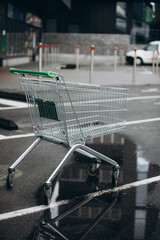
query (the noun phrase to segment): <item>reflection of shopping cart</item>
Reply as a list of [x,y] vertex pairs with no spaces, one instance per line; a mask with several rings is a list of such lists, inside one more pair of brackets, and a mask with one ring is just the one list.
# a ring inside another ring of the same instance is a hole
[[17,160],[8,170],[7,184],[9,188],[13,187],[15,168],[31,151],[42,139],[58,143],[62,143],[71,148],[68,152],[46,182],[44,188],[47,201],[49,203],[52,190],[52,181],[57,175],[60,170],[73,152],[76,151],[94,160],[88,168],[87,171],[89,175],[94,176],[98,174],[101,160],[111,164],[113,167],[112,181],[113,185],[117,185],[117,180],[119,172],[119,165],[113,160],[84,145],[86,140],[107,134],[110,134],[118,131],[124,128],[125,120],[127,90],[122,88],[101,87],[96,85],[80,84],[78,83],[64,82],[63,77],[58,74],[51,72],[42,72],[17,69],[12,68],[10,71],[18,74],[21,81],[22,88],[25,92],[29,108],[35,134],[38,138],[36,140]]
[[[100,239],[102,232],[101,232],[103,228],[98,227],[104,224],[106,233],[108,228],[106,226],[108,222],[104,219],[108,217],[106,213],[110,213],[110,217],[114,213],[114,206],[120,198],[117,193],[116,195],[107,196],[103,195],[103,196],[97,198],[93,196],[87,197],[83,199],[76,201],[76,203],[72,203],[72,207],[69,208],[61,213],[57,216],[53,218],[51,217],[49,212],[44,212],[44,218],[38,230],[34,234],[33,240],[44,239],[62,239],[69,240],[96,239]],[[99,221],[104,221],[103,224]],[[118,212],[118,209],[115,208]],[[61,209],[58,210],[61,211]],[[85,208],[85,213],[84,211]]]

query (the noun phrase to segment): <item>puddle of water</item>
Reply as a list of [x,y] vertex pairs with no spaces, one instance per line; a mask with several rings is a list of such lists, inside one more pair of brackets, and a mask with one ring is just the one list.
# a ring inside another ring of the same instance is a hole
[[[76,199],[70,204],[54,207],[44,213],[43,221],[35,233],[34,239],[65,239],[73,240],[71,239],[124,239],[129,240],[133,239],[137,240],[150,239],[159,240],[160,212],[160,206],[158,194],[160,188],[160,184],[143,185],[129,190],[123,191],[118,194],[109,194],[94,198],[90,198],[84,197],[87,193],[112,188],[111,180],[112,170],[111,166],[103,163],[100,168],[99,177],[87,177],[86,168],[90,161],[79,155],[75,155],[70,162],[59,175],[55,184],[54,191],[52,197],[52,202],[64,199]],[[117,161],[120,165],[120,172],[118,185],[121,185],[139,180],[145,179],[152,176],[157,176],[160,172],[159,167],[150,163],[144,156],[143,149],[121,135],[114,134],[107,136],[91,140],[86,145]]]
[[50,212],[45,212],[44,217],[42,223],[39,228],[35,233],[35,239],[39,239],[39,237],[44,237],[41,239],[47,239],[47,235],[53,236],[53,239],[106,239],[106,233],[108,236],[110,223],[108,226],[108,221],[113,221],[117,225],[121,218],[121,210],[117,208],[119,205],[118,201],[120,200],[119,196],[105,195],[107,196],[102,196],[98,198],[86,198],[79,200],[75,201],[74,204],[67,206],[62,206],[57,209],[57,214],[55,218],[55,209],[51,209]]
[[135,189],[130,190],[125,193],[122,193],[116,196],[114,195],[104,195],[97,198],[83,199],[79,199],[70,205],[58,207],[44,213],[43,219],[40,225],[34,233],[34,239],[70,239],[68,240],[77,239],[99,239],[103,240],[108,239],[124,239],[129,240],[133,239],[138,240],[151,239],[158,240],[159,238],[160,215],[156,208],[146,202],[145,204],[141,205],[137,200],[137,190],[138,188],[143,194],[143,187],[138,187],[135,191]]

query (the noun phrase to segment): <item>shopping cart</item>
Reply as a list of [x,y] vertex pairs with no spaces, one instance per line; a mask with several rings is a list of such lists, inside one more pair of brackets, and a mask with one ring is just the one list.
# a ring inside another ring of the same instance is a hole
[[117,132],[125,127],[126,103],[127,89],[120,88],[104,87],[96,85],[65,82],[62,76],[53,72],[43,72],[10,68],[10,72],[17,73],[20,80],[21,86],[25,93],[35,134],[37,138],[31,145],[15,162],[8,170],[7,185],[11,189],[13,186],[15,175],[15,168],[32,150],[41,140],[45,140],[56,143],[64,144],[65,146],[70,148],[68,152],[48,179],[44,186],[45,198],[49,204],[52,193],[52,182],[71,155],[75,151],[92,159],[91,163],[87,169],[87,173],[91,176],[95,176],[98,175],[101,161],[105,161],[113,166],[112,180],[113,186],[117,186],[117,182],[119,173],[119,166],[117,162],[90,148],[85,145],[85,141],[89,139]]

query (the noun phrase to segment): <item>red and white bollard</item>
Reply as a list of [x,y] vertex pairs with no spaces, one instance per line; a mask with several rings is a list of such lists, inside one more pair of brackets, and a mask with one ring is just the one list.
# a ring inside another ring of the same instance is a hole
[[53,67],[54,63],[54,45],[52,43],[51,48],[51,64]]
[[59,65],[59,52],[60,46],[59,45],[55,45],[55,64],[57,68]]
[[122,47],[120,47],[119,56],[120,59],[119,60],[120,64],[123,65],[125,61],[124,60],[124,48]]
[[107,59],[106,57],[107,62],[107,66],[108,65],[110,53],[110,48],[108,47],[107,46],[106,51]]
[[93,81],[93,75],[94,61],[94,54],[95,46],[93,45],[91,45],[90,50],[90,70],[89,83],[91,84]]
[[133,65],[133,69],[132,80],[133,85],[134,84],[136,77],[136,53],[137,49],[135,47],[134,52]]
[[76,70],[80,69],[79,68],[79,59],[80,47],[81,46],[77,45],[75,47],[75,54],[76,66]]
[[49,45],[48,44],[44,44],[44,66],[47,66],[48,60],[48,55]]
[[115,47],[114,50],[114,71],[118,70],[117,69],[117,47]]
[[39,49],[39,71],[42,71],[42,43],[39,43],[38,47]]
[[153,60],[152,63],[152,71],[154,74],[155,70],[155,50],[153,50],[153,54],[152,59]]
[[107,58],[110,54],[110,48],[108,47],[106,48],[107,52]]

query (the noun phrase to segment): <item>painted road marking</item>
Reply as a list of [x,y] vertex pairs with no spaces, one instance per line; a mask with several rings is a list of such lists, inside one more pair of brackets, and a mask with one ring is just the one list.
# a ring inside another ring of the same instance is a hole
[[156,102],[155,101],[154,105],[160,105],[160,101]]
[[[24,108],[28,108],[28,104],[24,102],[9,100],[1,98],[0,99],[0,104],[4,105],[8,105],[8,107],[0,107],[0,110],[14,110]],[[133,97],[129,97],[128,96],[127,101],[144,100],[159,99],[160,99],[160,95],[156,95],[158,96],[147,96]],[[111,101],[113,100],[109,100],[105,99],[107,100],[100,100],[102,102],[106,102]],[[93,100],[92,102],[94,103],[99,102],[99,100]],[[87,103],[86,101],[85,103]]]
[[151,89],[145,89],[140,91],[146,93],[151,92],[160,92],[160,90],[157,88],[149,88]]
[[1,107],[0,106],[0,110],[7,110],[12,109],[23,108],[27,108],[28,107],[27,103],[18,101],[11,100],[0,98],[0,104],[5,105],[12,106],[10,107],[3,107],[5,108]]
[[150,119],[138,120],[126,122],[125,126],[126,125],[132,125],[136,124],[147,123],[151,122],[160,121],[160,118],[154,118]]
[[0,107],[0,110],[14,110],[28,108],[26,107]]
[[[14,135],[10,136],[0,135],[0,140],[6,140],[19,138],[32,137],[36,135],[33,133],[26,133],[28,134],[24,134]],[[153,118],[151,119],[145,119],[141,120],[129,121],[125,123],[126,126],[129,125],[139,124],[144,123],[148,123],[158,121],[160,121],[160,118]]]
[[6,136],[0,134],[0,140],[3,140]]
[[160,97],[160,95],[156,95],[158,96],[145,96],[135,97],[131,97],[127,98],[127,101],[138,100],[146,100],[155,99],[159,99]]
[[[19,217],[26,215],[33,214],[39,212],[44,211],[48,209],[64,205],[72,203],[75,201],[75,198],[71,199],[68,199],[59,201],[52,203],[49,205],[41,205],[23,209],[18,210],[1,214],[0,215],[0,221],[6,220],[14,218]],[[157,176],[150,178],[134,182],[117,187],[110,189],[103,190],[87,194],[88,195],[80,196],[80,198],[93,198],[101,196],[105,194],[116,193],[126,190],[141,186],[149,184],[160,181],[160,176]],[[78,197],[76,197],[76,199],[77,201]]]
[[0,135],[0,140],[6,140],[19,138],[32,137],[36,135],[33,133],[27,133],[29,134],[24,134],[14,135],[10,136]]

